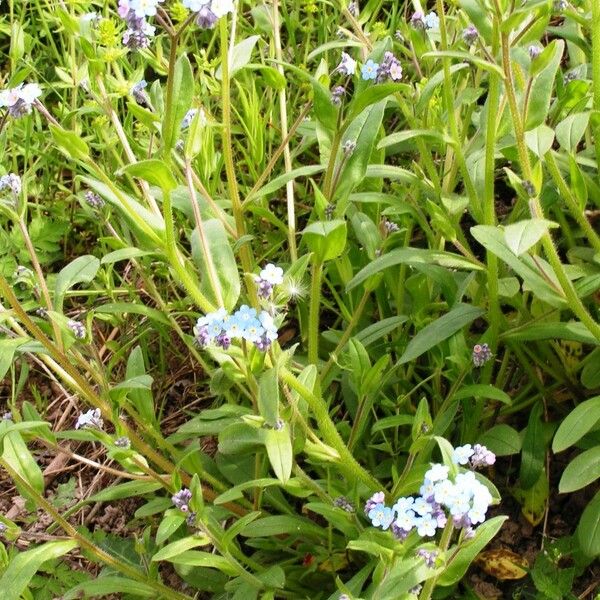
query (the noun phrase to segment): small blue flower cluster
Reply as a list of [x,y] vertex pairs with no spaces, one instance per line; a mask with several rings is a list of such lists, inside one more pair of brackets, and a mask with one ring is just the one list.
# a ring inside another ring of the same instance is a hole
[[[418,497],[400,497],[391,508],[386,506],[384,492],[375,493],[365,504],[365,512],[373,526],[386,530],[390,528],[398,539],[405,539],[414,529],[420,537],[433,537],[438,529],[444,528],[451,517],[454,527],[466,529],[469,535],[472,531],[471,526],[484,522],[487,510],[492,501],[492,497],[487,487],[478,481],[471,470],[457,474],[452,481],[449,475],[449,467],[441,464],[433,464],[431,468],[427,471]],[[456,464],[465,464],[470,461],[471,465],[493,464],[495,456],[483,446],[476,445],[477,450],[468,445],[455,449],[453,459]]]
[[212,29],[220,18],[234,11],[234,7],[233,0],[183,0],[183,6],[196,13],[196,24],[200,27],[206,29]]
[[438,16],[435,12],[431,12],[426,15],[421,11],[416,11],[411,18],[411,24],[415,29],[430,30],[435,30],[439,29],[440,20]]
[[[361,78],[366,81],[369,80],[375,80],[378,84],[388,80],[399,81],[402,79],[403,71],[400,61],[396,58],[392,52],[386,51],[380,64],[371,59],[367,60],[361,67]],[[341,60],[334,72],[338,72],[347,76],[352,76],[356,73],[357,63],[348,53],[342,52]],[[332,99],[335,104],[339,103],[345,91],[342,86],[334,86],[332,93]]]
[[475,367],[480,367],[487,363],[493,356],[493,355],[487,343],[482,344],[477,344],[473,347],[472,356],[472,362]]
[[85,413],[81,413],[78,417],[75,425],[75,429],[90,428],[102,430],[104,425],[100,410],[97,408],[95,409],[90,409]]
[[273,291],[274,286],[279,285],[283,283],[283,269],[272,264],[267,264],[264,269],[262,269],[259,275],[254,277],[256,283],[258,288],[258,293],[261,298],[266,299],[270,297]]
[[42,93],[41,89],[36,83],[24,84],[21,83],[14,88],[0,91],[0,108],[6,107],[9,115],[13,118],[18,118],[31,113],[32,107],[36,100]]
[[128,27],[123,36],[122,41],[125,46],[132,50],[138,50],[147,48],[150,44],[150,40],[154,35],[156,29],[145,18],[156,15],[158,6],[164,0],[119,0],[118,13],[126,22]]
[[21,193],[22,185],[21,178],[13,172],[8,174],[0,177],[0,192],[9,191],[16,196]]
[[214,343],[227,351],[234,339],[241,339],[251,342],[261,351],[266,351],[278,335],[277,330],[273,317],[268,312],[263,310],[259,313],[253,308],[243,304],[232,316],[223,308],[198,319],[194,332],[198,343],[202,348]]
[[[194,329],[197,343],[202,348],[214,343],[227,351],[234,339],[240,339],[251,342],[261,351],[266,351],[278,336],[272,309],[259,311],[246,305],[242,305],[232,316],[223,308],[199,318]],[[259,297],[266,300],[272,296],[274,286],[283,284],[283,269],[272,264],[267,264],[254,279],[257,285]]]

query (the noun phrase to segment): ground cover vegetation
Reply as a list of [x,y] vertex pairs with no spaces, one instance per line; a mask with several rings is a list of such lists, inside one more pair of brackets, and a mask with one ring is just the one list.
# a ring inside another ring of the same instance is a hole
[[600,576],[600,306],[600,0],[438,0],[428,3],[381,0],[2,0],[0,12],[0,595],[4,600],[93,598],[354,599],[596,598]]

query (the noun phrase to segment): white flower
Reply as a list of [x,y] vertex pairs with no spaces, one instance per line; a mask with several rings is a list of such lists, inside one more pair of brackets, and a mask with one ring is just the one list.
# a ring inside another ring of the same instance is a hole
[[432,512],[432,505],[423,498],[420,497],[416,499],[412,508],[413,508],[415,512],[422,516],[426,515]]
[[414,504],[414,497],[400,497],[392,507],[395,512],[399,515],[407,511],[411,510]]
[[452,461],[456,464],[464,465],[468,463],[469,459],[473,454],[473,450],[471,444],[467,444],[456,448],[455,449],[452,455]]
[[75,429],[79,429],[85,427],[89,427],[98,429],[102,429],[103,425],[103,421],[100,410],[96,408],[80,414],[75,425]]
[[211,0],[183,0],[183,6],[194,12],[198,12],[204,6],[210,3]]
[[414,520],[417,527],[418,534],[422,537],[426,536],[430,537],[435,535],[437,526],[437,521],[430,515],[428,514],[420,518]]
[[417,519],[414,512],[411,510],[407,510],[399,513],[395,521],[395,525],[401,529],[406,532],[410,531],[414,526]]
[[264,269],[262,269],[259,276],[262,280],[266,281],[272,285],[278,285],[283,283],[283,269],[273,264],[267,264]]
[[218,18],[224,17],[227,13],[231,13],[234,11],[234,7],[233,0],[212,0],[210,10]]
[[25,104],[29,106],[41,95],[42,91],[38,84],[34,83],[24,85],[20,83],[17,87],[0,92],[0,107],[12,107],[20,101],[24,102]]
[[348,54],[342,51],[341,60],[335,71],[338,71],[345,75],[354,75],[356,71],[357,62]]
[[425,479],[435,483],[435,482],[444,480],[448,478],[449,471],[449,467],[438,463],[432,465],[431,469],[428,470],[425,474]]
[[258,318],[262,326],[265,330],[265,335],[269,341],[274,341],[278,338],[277,328],[274,322],[273,318],[269,313],[265,311],[261,311]]
[[402,67],[399,63],[393,63],[390,67],[390,76],[393,81],[398,81],[402,79],[403,71]]
[[439,482],[435,485],[434,496],[435,502],[439,504],[445,504],[451,499],[454,492],[455,485],[449,480],[444,480]]
[[142,18],[156,15],[157,11],[157,5],[164,0],[129,0],[129,8],[135,12],[135,17]]
[[439,29],[440,20],[438,16],[435,12],[431,12],[425,16],[424,16],[423,20],[427,29]]

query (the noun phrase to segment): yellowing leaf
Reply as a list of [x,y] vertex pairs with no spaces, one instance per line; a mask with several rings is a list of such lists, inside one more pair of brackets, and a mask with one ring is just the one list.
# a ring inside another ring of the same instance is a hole
[[527,560],[519,555],[507,549],[500,549],[483,551],[477,558],[476,562],[485,572],[499,580],[514,580],[524,578],[527,574],[527,570],[529,566]]

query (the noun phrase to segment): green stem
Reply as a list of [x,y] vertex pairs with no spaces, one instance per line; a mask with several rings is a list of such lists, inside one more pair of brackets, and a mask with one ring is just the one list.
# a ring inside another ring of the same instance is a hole
[[[289,181],[286,185],[287,213],[288,221],[288,242],[292,264],[297,259],[296,236],[296,225],[294,191],[293,181]],[[273,31],[275,51],[275,55],[278,62],[277,69],[284,76],[284,70],[281,63],[283,59],[280,31],[279,14],[279,0],[273,0]],[[284,86],[278,93],[279,97],[280,121],[281,135],[285,140],[288,135],[288,122],[286,90]],[[292,170],[292,164],[289,143],[284,144],[284,160],[285,172],[288,173]]]
[[333,186],[333,179],[335,171],[336,160],[341,140],[342,133],[338,127],[332,139],[328,164],[324,179],[323,188],[323,192],[326,197],[331,203],[334,191]]
[[[220,18],[221,69],[222,83],[221,91],[222,113],[223,155],[230,198],[236,227],[236,231],[238,239],[245,235],[246,231],[242,205],[240,199],[233,158],[233,152],[231,128],[231,99],[229,57],[229,39],[227,25],[227,18]],[[253,269],[253,262],[248,244],[243,244],[240,249],[241,262],[245,273],[251,273]]]
[[[442,60],[444,76],[443,87],[443,94],[446,107],[447,117],[451,134],[455,142],[453,148],[470,202],[471,208],[476,219],[480,221],[482,214],[482,210],[480,202],[469,172],[467,168],[460,141],[460,137],[454,107],[452,76],[450,69],[451,58],[445,57]],[[443,0],[436,0],[436,4],[440,23],[440,47],[442,51],[448,51],[448,45],[445,16]]]
[[206,235],[193,180],[192,175],[192,168],[190,162],[186,159],[185,168],[185,174],[189,192],[198,234],[202,251],[207,268],[207,273],[215,299],[219,307],[224,307],[224,303],[221,291],[221,288],[213,258]]
[[322,370],[320,377],[322,382],[324,381],[339,354],[344,348],[349,339],[361,316],[370,294],[366,289],[357,307],[353,312],[350,320],[342,336],[335,349],[331,354],[329,359]]
[[561,174],[555,159],[551,150],[544,156],[547,168],[559,190],[560,194],[572,216],[577,222],[586,235],[590,244],[593,246],[596,252],[600,252],[600,237],[586,217],[584,213],[579,206],[577,201]]
[[[562,289],[566,302],[572,311],[596,338],[600,340],[600,326],[589,313],[581,301],[565,271],[550,234],[546,232],[541,241],[548,260],[552,267]],[[503,33],[501,37],[503,65],[505,75],[506,93],[513,123],[520,163],[525,179],[533,181],[533,174],[528,151],[525,141],[523,124],[518,108],[513,81],[508,34]],[[530,210],[534,218],[544,218],[543,210],[538,195],[530,200]]]
[[[498,115],[497,111],[500,93],[500,79],[498,74],[491,72],[489,76],[489,87],[487,107],[487,114],[485,148],[485,169],[483,209],[484,224],[488,226],[496,226],[496,219],[494,189],[495,177],[495,152],[497,121]],[[487,341],[493,353],[496,353],[501,315],[498,285],[498,260],[495,254],[488,250],[486,254],[488,290],[488,320],[489,328]],[[493,33],[492,54],[496,55],[498,48],[498,20],[494,18]],[[492,373],[493,362],[491,360],[484,373],[485,380],[489,381]]]
[[175,600],[191,600],[190,596],[177,592],[157,581],[150,579],[138,570],[101,549],[81,534],[40,494],[16,471],[4,460],[0,458],[0,463],[14,481],[27,490],[29,496],[33,498],[35,503],[52,517],[53,521],[59,525],[81,548],[90,552],[97,560],[114,569],[131,579],[142,583],[154,589],[159,597]]
[[[592,69],[593,103],[593,107],[596,112],[600,112],[600,0],[591,0],[592,10],[592,19],[590,24],[592,31],[592,49],[591,53]],[[595,146],[597,169],[600,170],[600,118],[594,129]]]
[[372,492],[381,490],[382,486],[372,475],[359,464],[347,447],[330,417],[328,408],[323,399],[316,396],[289,371],[284,366],[280,371],[280,376],[283,382],[298,393],[308,404],[314,416],[325,443],[335,449],[339,456],[339,468],[346,475],[348,482],[360,481],[366,485]]
[[321,283],[323,271],[323,263],[315,258],[313,263],[311,283],[309,311],[308,336],[308,362],[316,365],[318,361],[319,316],[321,297]]
[[[449,546],[451,538],[454,528],[452,519],[450,517],[442,533],[439,545],[440,550],[445,553]],[[438,576],[434,576],[425,581],[423,588],[419,596],[419,600],[430,600],[431,597],[437,582]]]
[[173,216],[171,194],[163,189],[163,213],[165,224],[166,253],[170,264],[178,277],[181,283],[197,305],[205,312],[212,312],[215,308],[199,289],[199,285],[188,269],[184,266],[176,243],[175,234],[175,228]]

